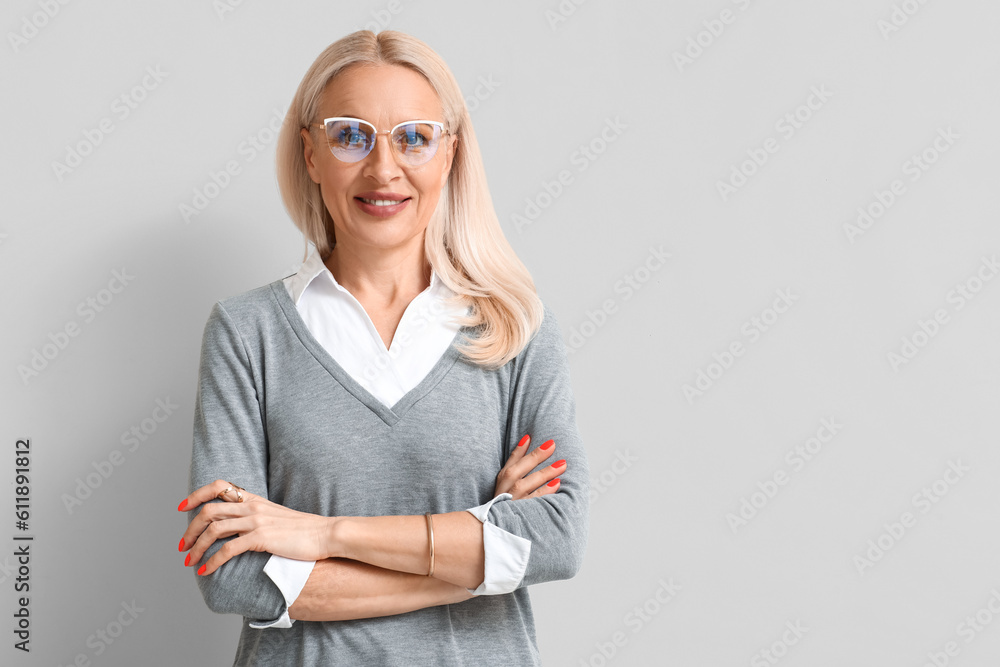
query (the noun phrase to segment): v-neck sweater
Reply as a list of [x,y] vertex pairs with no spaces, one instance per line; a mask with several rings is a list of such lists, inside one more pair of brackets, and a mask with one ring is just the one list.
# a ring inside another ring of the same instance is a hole
[[[385,406],[341,368],[309,332],[281,280],[214,304],[204,331],[197,393],[190,485],[193,490],[220,477],[291,509],[327,516],[412,515],[458,511],[492,500],[497,474],[522,435],[530,434],[535,445],[553,438],[557,455],[568,463],[557,494],[493,503],[488,521],[533,543],[522,583],[512,593],[475,597],[465,602],[375,618],[332,622],[297,621],[291,628],[250,628],[251,620],[277,618],[285,608],[283,596],[262,570],[270,554],[255,551],[236,556],[211,575],[195,577],[209,608],[219,613],[239,613],[244,619],[234,665],[333,665],[540,665],[528,585],[573,577],[581,566],[588,535],[589,475],[584,447],[578,431],[567,354],[555,316],[546,304],[540,329],[516,357],[499,369],[488,370],[465,359],[452,343],[426,376],[392,406]],[[477,330],[463,326],[454,339],[477,336]],[[205,559],[230,539],[215,541]]]
[[[432,267],[429,286],[410,301],[396,327],[391,344],[387,347],[367,311],[354,295],[337,281],[313,247],[307,258],[296,272],[282,281],[307,329],[339,366],[383,404],[393,405],[420,382],[454,340],[459,327],[453,318],[467,316],[472,306],[452,303],[450,299],[455,293],[443,283]],[[496,499],[468,511],[482,523],[484,578],[478,587],[466,590],[476,595],[506,594],[517,588],[530,557],[531,541],[510,533],[487,521],[489,508],[497,501],[511,498],[511,494],[498,494]],[[285,596],[286,610],[280,618],[250,624],[255,628],[271,627],[287,628],[294,624],[287,611],[294,603],[307,582],[315,563],[272,555],[263,569]]]

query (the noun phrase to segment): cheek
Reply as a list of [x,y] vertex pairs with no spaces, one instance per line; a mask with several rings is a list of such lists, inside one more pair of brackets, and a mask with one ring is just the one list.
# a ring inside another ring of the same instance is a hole
[[441,194],[443,187],[446,182],[446,173],[436,168],[426,170],[418,175],[416,175],[411,179],[414,185],[425,199],[437,199]]
[[441,192],[440,184],[436,174],[432,174],[428,182],[423,183],[420,190],[423,207],[432,208],[437,205]]
[[343,206],[348,197],[347,196],[349,179],[342,174],[330,173],[325,173],[321,182],[321,188],[324,200],[327,204],[328,208]]

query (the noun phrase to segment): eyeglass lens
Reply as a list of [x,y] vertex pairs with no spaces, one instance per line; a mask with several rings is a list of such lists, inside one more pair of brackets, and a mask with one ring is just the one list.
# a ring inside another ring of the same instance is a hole
[[[357,162],[367,156],[374,146],[377,134],[374,127],[365,122],[352,120],[331,120],[326,123],[326,131],[331,150],[336,157],[345,162]],[[430,160],[436,152],[441,133],[441,127],[429,123],[414,122],[401,125],[395,129],[390,139],[392,146],[405,162],[412,165],[422,164]]]

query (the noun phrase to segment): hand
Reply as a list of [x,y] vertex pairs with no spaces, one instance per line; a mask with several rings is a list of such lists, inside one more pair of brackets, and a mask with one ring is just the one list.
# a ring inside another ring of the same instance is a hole
[[525,435],[511,454],[507,462],[498,474],[494,496],[504,492],[511,493],[514,499],[533,498],[558,492],[560,481],[557,476],[564,473],[567,465],[565,460],[560,460],[534,473],[528,474],[535,467],[554,453],[555,449],[554,441],[549,440],[533,450],[530,454],[526,453],[530,442],[530,436]]
[[223,480],[217,480],[196,490],[185,499],[177,509],[187,512],[205,503],[203,508],[191,522],[179,545],[181,551],[190,549],[184,565],[196,564],[216,540],[234,535],[239,535],[225,544],[197,571],[199,575],[211,574],[231,558],[247,551],[265,552],[297,560],[319,560],[329,557],[330,530],[335,519],[293,510],[246,491],[241,491],[243,502],[235,502],[236,491],[231,491],[223,497],[228,502],[210,503],[231,484]]

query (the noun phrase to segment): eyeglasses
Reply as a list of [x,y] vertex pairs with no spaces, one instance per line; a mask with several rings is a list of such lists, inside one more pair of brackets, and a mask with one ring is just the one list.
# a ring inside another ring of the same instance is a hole
[[425,120],[406,121],[397,125],[391,130],[386,132],[378,132],[372,124],[361,119],[345,117],[326,118],[323,124],[313,124],[313,126],[325,128],[329,147],[333,155],[343,162],[352,163],[362,160],[372,151],[379,133],[389,135],[391,146],[402,161],[411,166],[418,166],[424,164],[433,158],[436,153],[441,136],[448,133],[441,122]]

